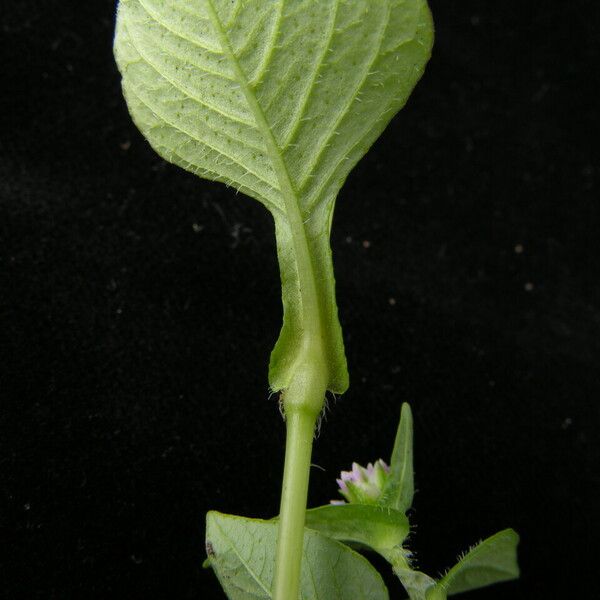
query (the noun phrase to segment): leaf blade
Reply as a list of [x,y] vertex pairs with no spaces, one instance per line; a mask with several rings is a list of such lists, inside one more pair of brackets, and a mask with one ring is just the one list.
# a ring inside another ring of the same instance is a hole
[[401,415],[390,462],[390,473],[388,481],[382,493],[381,503],[390,506],[399,511],[406,512],[412,505],[414,494],[413,444],[413,418],[409,403],[403,403],[401,410]]
[[[277,524],[272,521],[262,521],[213,512],[208,512],[206,536],[210,562],[230,600],[267,600],[271,598],[271,590],[277,531]],[[305,533],[301,582],[301,598],[320,600],[388,600],[387,590],[377,571],[361,556],[347,547],[308,528]]]
[[232,0],[200,0],[191,6],[182,0],[120,0],[114,49],[130,111],[138,127],[162,157],[200,176],[226,183],[262,202],[274,214],[283,286],[284,324],[270,363],[269,378],[273,392],[288,387],[308,345],[322,344],[323,360],[328,366],[327,389],[342,394],[348,386],[348,376],[335,299],[334,282],[328,239],[335,197],[347,175],[405,101],[419,79],[430,54],[433,28],[426,0],[334,0],[326,3],[315,0]]
[[438,582],[438,586],[444,588],[450,596],[497,583],[519,578],[519,570],[516,551],[519,541],[519,535],[512,529],[505,529],[486,539],[473,548]]
[[307,510],[306,515],[306,527],[316,530],[334,539],[342,541],[357,543],[368,547],[386,556],[387,552],[400,546],[409,534],[410,527],[406,516],[400,512],[378,506],[354,504],[327,505]]

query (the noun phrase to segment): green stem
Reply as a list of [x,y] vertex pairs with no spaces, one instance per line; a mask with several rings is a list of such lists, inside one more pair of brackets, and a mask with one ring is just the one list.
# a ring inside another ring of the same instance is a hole
[[280,511],[273,591],[273,600],[296,600],[299,596],[304,527],[313,439],[316,421],[322,406],[325,392],[327,371],[323,361],[318,357],[313,355],[317,360],[306,362],[297,372],[293,382],[284,394],[284,406],[286,421],[286,449]]
[[277,546],[276,567],[273,588],[273,599],[278,600],[290,600],[299,598],[301,563],[303,544],[304,524],[308,487],[312,443],[315,421],[309,414],[297,413],[287,417],[287,438]]

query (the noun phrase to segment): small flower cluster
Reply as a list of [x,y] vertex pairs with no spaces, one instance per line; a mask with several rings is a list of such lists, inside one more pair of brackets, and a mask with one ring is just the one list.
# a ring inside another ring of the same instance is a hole
[[[340,477],[337,481],[339,488],[339,492],[345,499],[348,503],[372,504],[377,504],[386,483],[389,477],[389,467],[383,460],[379,459],[374,464],[369,463],[366,468],[356,463],[352,463],[352,471],[342,471]],[[332,500],[331,504],[344,504],[344,500]]]

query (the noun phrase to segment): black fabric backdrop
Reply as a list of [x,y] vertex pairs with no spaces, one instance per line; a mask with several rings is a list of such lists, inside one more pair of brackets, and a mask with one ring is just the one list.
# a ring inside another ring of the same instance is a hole
[[[279,286],[271,219],[263,207],[223,186],[199,180],[159,159],[136,131],[126,111],[111,54],[114,1],[19,0],[2,9],[0,129],[0,523],[2,527],[1,599],[221,598],[215,575],[202,569],[204,516],[208,508],[266,518],[277,513],[284,433],[275,398],[268,399],[266,364],[280,325]],[[416,548],[422,569],[438,574],[473,542],[509,525],[521,532],[521,581],[471,594],[473,598],[572,598],[595,589],[597,538],[600,329],[598,167],[591,136],[598,125],[597,98],[592,91],[598,68],[598,15],[595,2],[431,0],[438,33],[433,59],[413,98],[350,177],[338,201],[332,238],[340,309],[351,376],[350,392],[332,403],[315,447],[310,502],[314,506],[335,497],[335,475],[340,469],[389,455],[402,400],[412,402],[416,423]],[[399,587],[386,575],[392,598],[402,598]]]

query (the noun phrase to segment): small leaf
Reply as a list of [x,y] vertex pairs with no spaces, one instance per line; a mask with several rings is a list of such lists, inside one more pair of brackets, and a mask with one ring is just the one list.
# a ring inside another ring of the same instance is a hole
[[519,535],[512,529],[506,529],[486,539],[473,548],[436,584],[445,589],[449,595],[456,594],[483,587],[493,584],[514,579],[519,577],[519,570],[516,551],[519,541]]
[[338,540],[348,542],[352,542],[366,546],[383,555],[387,556],[389,550],[395,549],[402,544],[409,532],[409,525],[407,517],[401,512],[387,508],[370,505],[350,504],[328,505],[308,510],[306,514],[306,527],[317,530],[321,533]]
[[[207,546],[210,550],[209,560],[230,600],[270,600],[278,524],[274,521],[263,521],[213,512],[208,512],[206,532]],[[367,560],[346,546],[311,529],[305,529],[301,581],[301,599],[310,600],[388,600],[387,590],[380,576]]]
[[513,529],[506,529],[485,540],[470,550],[441,580],[437,581],[421,572],[412,570],[406,561],[399,557],[392,561],[394,571],[409,594],[411,600],[446,600],[447,596],[458,594],[497,583],[517,578],[519,574],[516,553],[519,537]]
[[383,491],[380,502],[385,506],[389,506],[399,511],[406,512],[412,504],[414,493],[413,450],[413,421],[411,409],[408,403],[402,403],[401,415],[390,463],[390,471],[387,483]]

